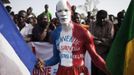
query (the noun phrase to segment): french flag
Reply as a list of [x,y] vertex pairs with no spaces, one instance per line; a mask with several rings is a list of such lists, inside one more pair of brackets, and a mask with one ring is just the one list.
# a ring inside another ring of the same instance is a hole
[[36,62],[36,58],[34,54],[32,52],[32,50],[31,50],[23,39],[23,37],[22,37],[14,23],[10,17],[10,16],[4,7],[4,6],[0,0],[0,75],[32,75],[32,73],[34,66]]

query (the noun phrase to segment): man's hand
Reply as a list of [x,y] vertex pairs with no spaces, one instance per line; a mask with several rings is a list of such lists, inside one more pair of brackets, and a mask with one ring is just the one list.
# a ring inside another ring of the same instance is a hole
[[45,65],[43,60],[39,58],[38,57],[37,65],[36,63],[36,68],[40,70],[42,73],[45,69],[44,70],[44,65]]

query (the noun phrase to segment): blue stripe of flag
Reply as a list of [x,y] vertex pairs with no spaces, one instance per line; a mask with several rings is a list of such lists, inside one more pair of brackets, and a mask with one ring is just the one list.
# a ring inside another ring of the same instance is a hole
[[0,31],[9,43],[14,49],[17,54],[21,60],[32,74],[32,71],[36,62],[36,58],[34,54],[32,52],[32,50],[31,50],[23,39],[23,38],[15,25],[15,24],[11,18],[10,17],[10,16],[6,10],[4,6],[1,2],[0,0]]

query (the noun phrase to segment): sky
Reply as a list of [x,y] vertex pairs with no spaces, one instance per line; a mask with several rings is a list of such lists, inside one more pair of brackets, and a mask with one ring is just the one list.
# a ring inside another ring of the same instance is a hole
[[[60,0],[10,0],[11,3],[7,5],[11,5],[12,7],[12,11],[13,11],[17,14],[19,10],[25,10],[29,7],[31,6],[33,9],[33,13],[34,11],[35,15],[38,15],[44,11],[44,5],[47,4],[49,5],[49,10],[52,14],[53,17],[55,17],[56,5],[56,3]],[[99,10],[103,9],[107,11],[109,13],[107,14],[112,14],[116,16],[116,14],[120,11],[124,9],[126,10],[127,9],[130,2],[130,0],[99,0],[99,2],[97,6],[96,6]],[[76,6],[80,5],[84,5],[85,1],[86,0],[70,0],[68,1],[72,4],[70,5],[76,5]],[[83,12],[77,9],[79,13],[80,12],[84,13],[86,12]]]

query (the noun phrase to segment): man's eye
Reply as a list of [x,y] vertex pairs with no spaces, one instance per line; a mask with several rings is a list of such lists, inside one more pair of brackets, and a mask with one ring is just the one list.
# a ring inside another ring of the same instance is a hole
[[62,12],[62,10],[58,10],[58,12]]
[[64,12],[62,11],[67,12],[69,11],[66,9],[64,10],[58,10],[58,12]]
[[67,8],[65,11],[66,12],[68,12]]
[[66,12],[68,12],[67,8],[65,11]]

